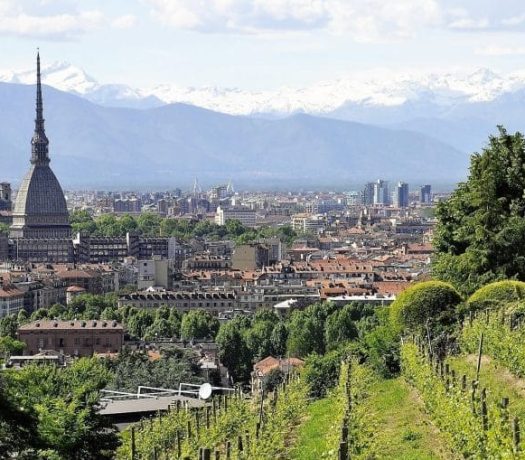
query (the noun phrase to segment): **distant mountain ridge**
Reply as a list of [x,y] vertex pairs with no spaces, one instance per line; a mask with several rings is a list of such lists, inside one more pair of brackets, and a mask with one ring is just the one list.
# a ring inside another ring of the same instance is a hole
[[[142,107],[147,108],[173,103],[184,103],[234,115],[272,114],[284,116],[299,112],[317,115],[343,114],[345,106],[359,106],[365,108],[379,108],[398,107],[409,104],[424,106],[430,104],[446,109],[461,104],[495,101],[504,95],[525,89],[525,70],[502,75],[485,68],[478,69],[472,72],[453,72],[401,73],[385,75],[368,73],[322,82],[303,88],[283,88],[271,91],[248,91],[236,88],[202,87],[183,87],[170,83],[158,84],[149,88],[135,88],[122,84],[101,84],[82,69],[66,62],[56,62],[42,67],[43,82],[57,89],[79,95],[101,105],[138,107],[143,100]],[[34,83],[34,69],[20,71],[0,71],[0,82],[30,84]]]
[[[81,97],[45,86],[44,91],[45,117],[53,168],[64,186],[137,187],[153,185],[167,187],[190,183],[196,175],[204,183],[216,183],[232,177],[236,183],[254,188],[289,187],[307,187],[322,184],[342,186],[359,183],[380,177],[393,180],[431,180],[453,182],[465,177],[468,156],[459,150],[426,135],[403,129],[394,129],[307,115],[299,115],[278,119],[265,119],[224,114],[184,104],[170,104],[148,109],[106,107],[92,103]],[[34,114],[34,86],[0,83],[0,149],[1,179],[18,183],[28,166]]]
[[[503,124],[511,131],[516,130],[525,131],[525,70],[502,75],[485,68],[470,72],[429,73],[384,75],[377,73],[323,82],[304,88],[284,88],[273,91],[249,91],[233,88],[204,87],[200,88],[185,88],[172,84],[160,84],[150,88],[135,89],[123,84],[101,84],[81,69],[66,62],[57,62],[43,68],[43,80],[47,85],[82,97],[101,106],[146,109],[156,108],[173,103],[183,103],[223,113],[271,119],[276,119],[302,113],[316,116],[419,132],[467,153],[479,150],[486,143],[488,134],[494,132],[496,125]],[[0,72],[0,82],[31,84],[35,81],[34,69],[17,72]]]

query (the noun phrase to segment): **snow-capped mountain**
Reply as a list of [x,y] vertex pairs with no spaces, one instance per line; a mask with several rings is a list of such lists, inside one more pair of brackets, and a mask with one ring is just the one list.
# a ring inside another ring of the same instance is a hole
[[[66,62],[55,62],[49,65],[44,65],[41,70],[43,83],[60,90],[81,96],[97,104],[109,106],[122,106],[146,108],[162,105],[165,103],[150,95],[122,84],[100,84],[82,69]],[[19,71],[0,71],[0,81],[8,83],[35,84],[35,69]]]
[[[407,104],[429,104],[442,107],[453,107],[460,103],[464,104],[495,101],[500,96],[525,88],[525,71],[501,75],[486,69],[480,69],[472,72],[418,73],[393,74],[385,71],[370,72],[319,83],[303,88],[290,88],[286,87],[271,91],[250,91],[234,88],[202,87],[182,87],[175,84],[160,84],[150,88],[137,89],[123,84],[101,84],[81,69],[66,62],[57,62],[42,68],[43,82],[58,89],[80,95],[98,104],[109,106],[128,106],[138,108],[148,108],[170,103],[185,103],[220,112],[236,115],[266,114],[283,115],[300,112],[318,115],[335,115],[344,118],[341,109],[350,105],[368,109],[397,107]],[[34,69],[16,72],[12,71],[0,72],[0,82],[34,84]]]

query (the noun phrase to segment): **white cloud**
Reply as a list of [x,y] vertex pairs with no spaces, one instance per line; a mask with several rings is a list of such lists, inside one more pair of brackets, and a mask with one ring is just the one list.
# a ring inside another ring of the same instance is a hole
[[518,15],[507,18],[501,20],[501,24],[507,26],[515,26],[523,24],[525,21],[525,14],[520,14],[522,15]]
[[257,34],[263,35],[273,32],[291,32],[320,29],[339,34],[350,34],[358,41],[384,41],[394,38],[410,37],[423,27],[438,24],[442,18],[437,0],[397,0],[393,1],[377,0],[187,0],[147,0],[151,6],[154,17],[166,25],[205,32],[227,32]]
[[92,11],[84,11],[77,14],[68,14],[68,13],[43,16],[39,16],[28,14],[24,12],[17,12],[17,14],[3,14],[0,17],[0,34],[4,34],[31,37],[46,38],[70,38],[95,28],[102,24],[104,17],[102,13],[96,9]]
[[121,29],[128,29],[134,27],[137,21],[137,20],[136,16],[129,14],[130,15],[126,15],[120,16],[114,19],[111,24],[114,28]]
[[26,0],[0,0],[0,35],[9,35],[23,37],[31,37],[40,39],[63,40],[73,39],[85,33],[102,27],[127,28],[132,27],[135,23],[136,18],[132,15],[122,15],[110,21],[101,10],[84,10],[80,9],[81,2],[77,1],[62,2],[54,0],[42,0],[38,2]]
[[494,56],[502,56],[521,55],[525,55],[525,46],[505,46],[492,45],[476,49],[475,52],[477,55]]
[[489,20],[486,18],[482,18],[476,19],[468,17],[469,18],[463,18],[454,20],[449,23],[448,27],[452,29],[462,30],[485,29],[490,26]]

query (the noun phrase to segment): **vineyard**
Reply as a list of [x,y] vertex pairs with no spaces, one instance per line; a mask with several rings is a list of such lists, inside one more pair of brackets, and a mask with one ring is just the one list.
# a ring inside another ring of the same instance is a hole
[[134,425],[123,433],[123,443],[117,454],[117,459],[156,459],[173,458],[182,459],[211,458],[212,452],[215,459],[220,458],[228,459],[233,458],[259,459],[282,458],[286,450],[288,433],[293,432],[293,428],[300,420],[306,410],[308,389],[297,375],[290,375],[288,379],[275,389],[269,398],[261,393],[258,398],[248,399],[238,391],[234,395],[218,396],[202,409],[190,409],[177,404],[164,416],[159,416],[139,425]]
[[117,453],[117,459],[283,459],[298,460],[335,459],[339,460],[360,459],[525,459],[525,445],[521,431],[525,421],[525,327],[520,309],[509,305],[504,308],[473,312],[448,331],[444,340],[442,332],[433,338],[428,327],[419,333],[398,335],[399,370],[395,375],[385,376],[367,357],[350,350],[340,357],[332,387],[321,396],[302,371],[291,373],[275,389],[250,395],[238,391],[229,395],[217,395],[200,408],[189,408],[177,403],[168,412],[130,427],[121,435],[122,443]]

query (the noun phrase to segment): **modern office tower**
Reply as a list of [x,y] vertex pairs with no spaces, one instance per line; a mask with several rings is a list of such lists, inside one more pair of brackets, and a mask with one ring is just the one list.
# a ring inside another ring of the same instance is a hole
[[372,182],[366,183],[363,192],[363,197],[362,204],[366,206],[372,206],[374,203],[374,188],[375,184]]
[[407,183],[402,182],[398,182],[395,188],[393,196],[394,200],[394,206],[400,208],[405,208],[409,206],[409,187]]
[[374,188],[373,205],[383,205],[385,206],[390,204],[389,190],[388,186],[388,182],[383,180],[378,179],[374,184]]
[[420,187],[420,203],[423,204],[431,204],[432,200],[432,196],[431,187],[432,186],[427,184]]

